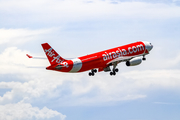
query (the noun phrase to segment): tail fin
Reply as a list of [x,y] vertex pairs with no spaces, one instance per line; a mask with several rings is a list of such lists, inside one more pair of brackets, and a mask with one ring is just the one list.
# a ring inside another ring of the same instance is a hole
[[61,57],[48,43],[44,43],[42,44],[41,44],[48,59],[51,65],[58,64],[58,63],[62,63],[63,61],[67,61]]

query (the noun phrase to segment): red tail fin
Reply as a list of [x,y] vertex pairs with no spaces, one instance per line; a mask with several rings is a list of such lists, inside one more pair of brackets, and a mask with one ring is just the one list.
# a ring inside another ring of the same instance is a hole
[[58,64],[58,63],[62,63],[63,61],[67,61],[61,57],[48,43],[44,43],[42,44],[41,44],[48,59],[51,65]]

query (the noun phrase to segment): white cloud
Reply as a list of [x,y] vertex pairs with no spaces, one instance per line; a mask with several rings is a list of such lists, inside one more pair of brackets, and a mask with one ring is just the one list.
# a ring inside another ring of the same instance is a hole
[[[87,2],[80,0],[70,0],[60,1],[56,0],[50,1],[49,0],[43,1],[41,0],[37,1],[31,0],[33,1],[24,1],[20,0],[16,1],[11,0],[9,1],[1,1],[0,4],[0,8],[2,12],[13,14],[18,20],[23,18],[24,22],[37,21],[42,22],[52,22],[56,21],[60,22],[79,21],[85,20],[110,19],[117,20],[126,18],[139,18],[156,19],[160,19],[179,18],[180,14],[178,11],[180,11],[180,7],[176,6],[172,4],[167,4],[159,3],[155,4],[143,2],[119,2],[119,4],[109,4],[113,1],[105,0],[107,1],[98,0],[94,0],[91,2]],[[32,19],[32,18],[36,18],[37,19]],[[23,17],[18,17],[21,16]]]
[[15,45],[27,43],[26,42],[33,40],[36,40],[40,38],[40,36],[43,36],[41,35],[46,34],[51,32],[55,29],[51,28],[53,29],[41,29],[37,30],[23,29],[5,29],[1,28],[0,31],[1,35],[0,33],[0,44],[8,43],[11,44]]
[[[22,100],[26,102],[34,103],[43,100],[46,104],[52,99],[60,100],[59,106],[83,105],[90,105],[104,103],[112,101],[116,101],[131,100],[143,98],[148,97],[143,91],[151,89],[152,86],[155,87],[175,89],[179,89],[180,85],[179,78],[180,70],[156,70],[132,71],[122,72],[118,73],[115,77],[110,76],[109,73],[99,73],[94,77],[89,77],[87,73],[71,74],[67,74],[56,72],[51,71],[47,71],[44,69],[40,69],[28,68],[24,66],[38,65],[42,65],[46,66],[50,64],[44,59],[44,63],[40,60],[29,59],[25,56],[26,52],[21,50],[14,47],[11,47],[4,50],[0,56],[0,73],[6,75],[12,75],[14,76],[11,81],[6,82],[5,80],[0,83],[0,87],[1,89],[5,88],[12,89],[0,97],[0,103],[5,105],[5,104],[17,102]],[[34,101],[35,98],[38,101]]]
[[3,74],[9,73],[7,74],[13,73],[11,74],[20,73],[24,73],[30,70],[31,72],[31,69],[28,70],[27,67],[30,66],[30,67],[32,66],[36,67],[38,66],[42,66],[46,67],[45,66],[48,62],[45,60],[33,60],[29,59],[26,55],[27,53],[31,53],[27,51],[23,51],[19,49],[16,47],[8,47],[10,48],[6,48],[2,53],[1,55],[0,53],[0,73]]
[[65,120],[66,116],[56,111],[54,111],[50,109],[46,108],[48,107],[42,107],[44,108],[40,109],[36,107],[32,107],[32,105],[28,103],[19,102],[15,104],[12,104],[0,105],[0,119],[3,120]]
[[[88,73],[72,74],[64,74],[56,72],[51,71],[47,71],[44,69],[39,69],[27,68],[24,66],[39,65],[44,65],[45,66],[49,64],[45,59],[47,64],[43,64],[41,60],[35,60],[29,59],[25,56],[26,52],[18,49],[14,47],[11,47],[4,50],[0,56],[0,73],[6,75],[14,75],[14,80],[7,82],[0,82],[0,89],[7,88],[12,90],[7,92],[0,98],[0,104],[7,104],[13,102],[17,102],[23,100],[26,102],[33,102],[34,98],[42,99],[46,98],[48,102],[48,100],[52,98],[59,98],[63,96],[63,102],[66,103],[66,98],[78,98],[73,103],[70,99],[66,105],[74,105],[90,103],[114,101],[123,100],[131,100],[146,97],[140,94],[129,91],[125,93],[122,91],[127,90],[128,86],[120,88],[119,90],[119,86],[122,86],[123,81],[121,80],[112,83],[108,73],[106,76],[108,79],[104,81],[105,77],[99,76],[98,80],[94,82],[94,78],[89,78]],[[67,91],[66,90],[71,92],[65,96],[63,91]],[[92,98],[89,98],[88,94],[92,94]],[[23,81],[16,81],[16,79],[20,79]],[[94,93],[94,89],[98,91]],[[60,104],[63,105],[63,103]]]
[[178,53],[178,54],[175,58],[171,58],[166,60],[165,59],[164,66],[170,67],[174,67],[177,66],[180,62],[180,53]]
[[179,89],[180,85],[180,80],[179,82],[180,76],[180,70],[176,69],[178,70],[169,70],[163,69],[165,70],[155,70],[139,71],[133,71],[126,73],[122,73],[123,76],[128,79],[134,79],[135,81],[136,86],[142,88],[147,88],[147,89],[151,87],[151,86],[158,87],[168,88],[175,89]]

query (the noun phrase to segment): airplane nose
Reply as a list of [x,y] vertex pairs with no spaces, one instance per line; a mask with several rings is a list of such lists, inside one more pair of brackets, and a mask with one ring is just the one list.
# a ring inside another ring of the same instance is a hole
[[150,42],[150,50],[152,50],[153,46]]
[[151,48],[152,50],[153,46],[151,43]]
[[146,47],[147,50],[150,51],[152,50],[153,46],[150,42],[143,41],[145,42],[144,43]]

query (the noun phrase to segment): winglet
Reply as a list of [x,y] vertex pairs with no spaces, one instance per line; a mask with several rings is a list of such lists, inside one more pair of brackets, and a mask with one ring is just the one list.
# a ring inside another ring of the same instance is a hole
[[29,58],[33,58],[33,57],[27,54],[25,55]]

